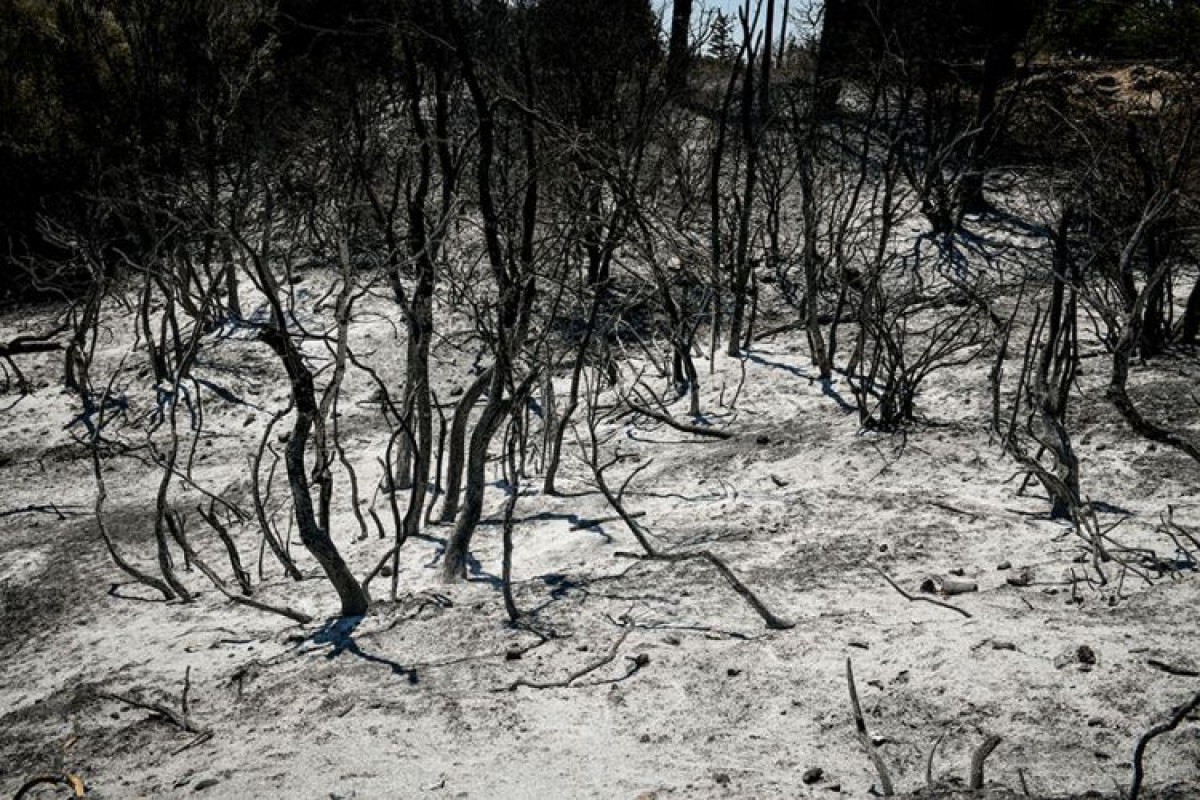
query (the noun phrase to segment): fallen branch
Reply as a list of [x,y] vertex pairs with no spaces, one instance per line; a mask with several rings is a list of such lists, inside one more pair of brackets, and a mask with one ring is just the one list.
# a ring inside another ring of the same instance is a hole
[[[573,532],[597,527],[607,523],[621,521],[621,516],[611,516],[594,519],[583,519],[570,526],[569,530]],[[641,511],[630,513],[630,518],[637,518],[644,517],[647,512]]]
[[[55,514],[58,520],[66,520],[67,516],[57,505],[51,503],[43,505],[32,504],[19,508],[7,510],[0,512],[0,517],[5,517],[27,513],[51,513]],[[79,512],[68,512],[77,516]]]
[[710,551],[704,550],[684,553],[667,553],[656,551],[641,554],[619,551],[614,553],[614,557],[653,561],[661,561],[675,563],[702,559],[712,565],[725,579],[736,593],[743,597],[754,610],[764,621],[769,629],[778,630],[786,630],[794,627],[795,623],[776,616],[733,572],[722,560]]
[[912,595],[897,584],[888,574],[875,564],[868,562],[867,565],[883,577],[902,597],[911,602],[925,602],[954,611],[967,618],[972,618],[971,614],[965,610],[956,606],[932,598]]
[[777,617],[733,572],[721,559],[709,551],[697,551],[685,553],[664,553],[657,550],[651,543],[648,537],[635,518],[624,506],[622,498],[632,478],[650,463],[646,461],[627,477],[619,491],[615,495],[604,478],[605,465],[599,462],[599,445],[594,425],[590,427],[591,441],[589,463],[597,486],[610,506],[619,516],[643,549],[644,554],[625,553],[617,552],[613,556],[645,560],[679,562],[691,560],[705,560],[718,570],[734,590],[750,604],[769,629],[783,630],[793,628],[795,623]]
[[736,434],[725,430],[679,422],[669,415],[658,412],[640,405],[627,398],[626,403],[631,410],[636,413],[667,425],[679,431],[696,435],[725,440],[732,439]]
[[86,797],[86,789],[82,780],[76,775],[69,773],[64,773],[57,775],[44,775],[31,778],[20,787],[14,796],[12,800],[22,800],[28,792],[37,786],[45,784],[65,785],[71,788],[75,797]]
[[976,513],[964,510],[950,504],[937,501],[929,501],[929,504],[933,506],[954,514],[965,516],[973,521],[979,517]]
[[198,735],[210,734],[209,729],[197,725],[191,720],[188,710],[188,697],[190,690],[190,666],[185,671],[184,685],[181,697],[180,710],[176,710],[161,702],[146,700],[134,695],[126,695],[114,693],[102,692],[97,693],[98,697],[111,700],[149,711],[162,717],[182,730],[186,732]]
[[1192,713],[1200,707],[1200,692],[1197,692],[1190,700],[1176,709],[1168,720],[1149,729],[1136,742],[1133,753],[1133,773],[1130,786],[1128,800],[1138,800],[1144,777],[1144,768],[1143,761],[1146,748],[1153,739],[1176,728]]
[[889,797],[894,795],[894,789],[889,772],[868,732],[861,708],[853,673],[851,658],[846,659],[846,672],[852,711],[854,716],[857,736],[867,752],[879,776],[882,796]]
[[[532,681],[522,677],[507,686],[496,689],[493,691],[514,691],[518,688],[523,687],[536,689],[567,688],[576,680],[614,661],[620,648],[625,641],[631,629],[626,627],[621,632],[608,651],[602,658],[570,674],[567,678],[557,681],[542,682]],[[647,662],[643,656],[631,660],[633,665],[625,677],[631,675]]]
[[[189,560],[212,582],[214,586],[232,602],[266,612],[281,615],[302,625],[312,622],[311,616],[286,606],[276,606],[233,592],[219,575],[197,555],[187,542],[186,537],[181,535],[175,537],[181,546]],[[169,527],[174,531],[183,524],[172,514],[168,514],[166,518]]]
[[1154,658],[1151,658],[1146,661],[1149,666],[1153,667],[1169,674],[1184,677],[1200,677],[1200,671],[1184,667],[1172,665]]
[[[36,336],[20,336],[4,344],[0,344],[0,358],[10,358],[15,355],[51,352],[62,350],[63,346],[60,342],[48,341]],[[48,335],[54,336],[57,331]]]

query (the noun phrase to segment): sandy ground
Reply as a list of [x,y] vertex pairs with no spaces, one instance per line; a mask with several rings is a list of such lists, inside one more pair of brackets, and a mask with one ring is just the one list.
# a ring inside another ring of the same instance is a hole
[[[866,721],[901,793],[924,787],[927,754],[937,741],[933,779],[947,790],[963,789],[970,753],[991,733],[1003,738],[987,763],[988,796],[1116,795],[1128,783],[1134,739],[1198,690],[1200,580],[1182,568],[1149,585],[1129,574],[1119,588],[1089,585],[1073,531],[1047,519],[1040,488],[1018,495],[1021,477],[987,433],[986,364],[939,373],[920,400],[929,421],[904,437],[865,433],[814,381],[801,334],[789,333],[760,342],[744,363],[746,385],[728,409],[743,365],[722,357],[705,383],[705,407],[733,440],[703,439],[627,418],[607,430],[628,459],[613,468],[614,482],[650,457],[626,498],[663,550],[712,549],[794,627],[774,632],[706,565],[649,563],[617,557],[637,544],[619,522],[577,529],[576,522],[612,516],[576,457],[567,458],[559,498],[542,496],[531,478],[516,505],[516,601],[546,638],[507,625],[498,585],[503,485],[491,487],[471,581],[443,586],[435,570],[444,526],[405,546],[398,602],[382,600],[367,619],[303,625],[228,603],[198,572],[180,572],[198,598],[191,604],[161,602],[113,568],[96,533],[88,451],[73,438],[74,399],[57,387],[59,364],[52,356],[22,360],[35,391],[0,397],[0,795],[8,796],[33,774],[67,771],[85,780],[89,797],[489,798],[866,797],[879,781],[854,732],[844,669],[852,658]],[[1074,427],[1086,491],[1120,540],[1171,556],[1171,543],[1155,529],[1170,503],[1180,524],[1200,527],[1200,469],[1184,455],[1137,440],[1100,400],[1079,404]],[[244,500],[247,456],[286,397],[267,347],[241,334],[224,336],[200,371],[244,401],[233,404],[208,395],[194,470],[199,486]],[[155,470],[129,455],[109,460],[107,519],[125,552],[149,567]],[[1194,720],[1152,743],[1146,761],[1150,787],[1165,797],[1200,797],[1200,726]],[[348,383],[341,428],[370,501],[386,436],[368,402],[370,385],[358,377]],[[310,580],[291,583],[267,554],[257,596],[327,617],[337,602],[311,558],[295,543],[292,550]],[[213,735],[202,742],[152,713],[100,695],[113,692],[177,704],[189,670],[191,718]],[[980,588],[950,601],[970,615],[902,597],[879,571],[916,595],[923,578],[955,570]],[[1168,409],[1171,385],[1194,386],[1200,367],[1193,356],[1139,375],[1139,397]],[[339,545],[360,576],[388,549],[376,536],[356,542],[357,524],[343,505],[333,525]],[[437,367],[449,385],[463,385],[472,357],[447,352]],[[258,529],[250,522],[232,529],[257,579]],[[4,335],[45,326],[46,310],[13,314],[0,325]],[[196,546],[227,574],[219,542],[194,522]],[[515,681],[558,682],[610,655],[614,659],[562,688],[511,687]],[[360,345],[387,344],[393,328],[384,320],[356,331]],[[148,390],[130,384],[131,408],[146,407]],[[1104,364],[1094,360],[1084,380],[1103,380]],[[195,492],[178,491],[180,507],[194,507]],[[1007,583],[1027,567],[1029,586]],[[68,797],[62,786],[33,797]],[[128,344],[113,334],[112,358]],[[272,509],[284,503],[278,478]]]

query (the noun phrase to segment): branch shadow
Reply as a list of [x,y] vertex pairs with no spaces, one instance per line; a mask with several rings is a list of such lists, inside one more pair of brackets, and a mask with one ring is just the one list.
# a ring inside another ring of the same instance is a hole
[[[515,525],[531,522],[542,521],[561,521],[569,523],[573,528],[572,533],[587,531],[597,533],[607,543],[612,543],[615,539],[605,531],[602,524],[590,518],[582,517],[575,513],[544,511],[513,520]],[[480,522],[479,526],[494,527],[499,527],[503,525],[503,517],[491,517]]]
[[308,638],[315,644],[322,645],[329,644],[332,649],[326,656],[326,660],[332,660],[347,652],[365,661],[388,667],[394,675],[405,678],[409,684],[414,685],[419,682],[419,676],[416,668],[403,665],[385,657],[364,651],[352,635],[363,619],[361,616],[331,618]]
[[110,596],[117,599],[148,603],[161,603],[170,602],[159,596],[147,597],[124,593],[121,591],[124,587],[131,586],[142,586],[136,581],[128,581],[126,582],[117,582],[111,583],[107,593]]

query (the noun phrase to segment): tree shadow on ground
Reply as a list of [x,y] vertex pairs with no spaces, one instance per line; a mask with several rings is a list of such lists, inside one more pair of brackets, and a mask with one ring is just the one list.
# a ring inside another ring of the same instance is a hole
[[405,666],[385,657],[364,651],[352,635],[364,618],[359,616],[331,618],[308,638],[314,644],[331,646],[331,650],[326,656],[327,660],[332,660],[347,652],[367,662],[384,665],[390,669],[394,675],[405,678],[409,684],[416,684],[420,681],[416,667]]

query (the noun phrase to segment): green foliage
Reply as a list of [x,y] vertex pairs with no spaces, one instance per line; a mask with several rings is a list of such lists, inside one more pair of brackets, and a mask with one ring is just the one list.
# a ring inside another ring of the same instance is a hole
[[709,44],[709,50],[713,57],[721,61],[730,61],[737,56],[738,47],[734,40],[733,29],[733,24],[729,16],[718,10],[713,20]]

